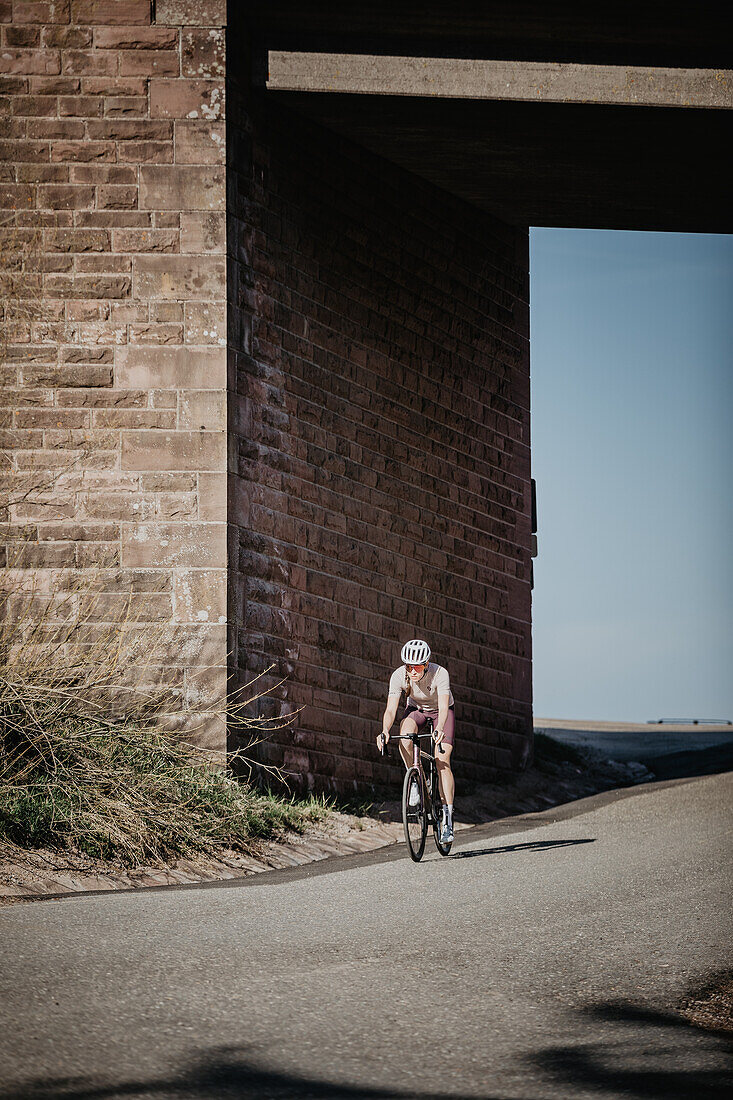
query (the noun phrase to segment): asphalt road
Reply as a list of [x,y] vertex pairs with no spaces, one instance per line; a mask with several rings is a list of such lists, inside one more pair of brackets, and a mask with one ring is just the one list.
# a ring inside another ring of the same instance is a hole
[[3,959],[0,999],[0,1096],[93,1098],[291,1098],[481,1097],[522,1100],[627,1097],[723,1099],[733,1088],[730,1039],[690,1027],[672,1010],[688,991],[730,965],[733,825],[733,774],[614,791],[564,807],[470,831],[447,860],[436,855],[415,866],[399,849],[253,877],[241,883],[68,898],[0,909]]

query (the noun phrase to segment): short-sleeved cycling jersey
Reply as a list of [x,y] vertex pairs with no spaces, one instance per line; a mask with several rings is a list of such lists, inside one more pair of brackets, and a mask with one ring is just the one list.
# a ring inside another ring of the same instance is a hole
[[411,680],[407,683],[408,678],[404,666],[395,669],[390,678],[388,695],[399,697],[404,690],[408,705],[429,713],[437,713],[439,708],[438,695],[449,694],[449,706],[454,706],[454,701],[450,686],[450,679],[447,669],[430,661],[422,677],[416,682]]

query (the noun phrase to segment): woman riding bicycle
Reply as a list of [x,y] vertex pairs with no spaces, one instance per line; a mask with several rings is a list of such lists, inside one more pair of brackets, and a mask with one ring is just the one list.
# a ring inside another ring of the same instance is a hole
[[[421,729],[428,719],[432,719],[435,744],[435,756],[443,805],[441,841],[446,844],[453,841],[453,808],[455,784],[450,762],[454,743],[455,720],[454,703],[447,669],[430,661],[431,649],[424,640],[414,639],[405,644],[401,652],[402,665],[393,672],[390,678],[387,703],[382,722],[383,729],[377,740],[377,746],[386,745],[390,738],[390,731],[395,719],[401,695],[404,690],[406,704],[400,727],[401,735],[412,735]],[[407,769],[412,765],[410,742],[399,741],[400,751]]]

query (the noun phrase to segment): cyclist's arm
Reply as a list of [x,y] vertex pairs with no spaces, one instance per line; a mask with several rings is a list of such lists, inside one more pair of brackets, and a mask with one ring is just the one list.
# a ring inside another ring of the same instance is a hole
[[386,735],[386,739],[389,739],[389,732],[395,720],[400,699],[400,695],[389,695],[386,708],[384,712],[382,723],[382,732]]
[[439,694],[438,698],[439,710],[436,728],[436,739],[439,743],[442,741],[444,725],[447,720],[450,701],[450,693]]

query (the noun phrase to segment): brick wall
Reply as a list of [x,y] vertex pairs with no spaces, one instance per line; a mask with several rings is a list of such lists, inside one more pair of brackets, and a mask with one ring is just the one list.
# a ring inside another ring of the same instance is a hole
[[[489,220],[417,180],[249,95],[246,45],[235,32],[227,81],[233,96],[224,187],[224,0],[159,0],[153,10],[147,0],[75,0],[41,3],[0,0],[0,213],[4,255],[25,251],[26,270],[5,304],[1,422],[5,485],[22,488],[29,476],[55,480],[44,501],[18,500],[2,514],[6,578],[31,573],[48,587],[83,570],[101,569],[111,598],[98,606],[111,617],[120,591],[133,590],[137,618],[166,624],[153,661],[193,709],[204,712],[225,685],[227,561],[233,661],[241,680],[273,662],[289,682],[272,693],[274,710],[305,706],[294,729],[263,748],[263,755],[305,784],[340,789],[392,780],[372,750],[388,677],[405,637],[424,634],[451,671],[458,703],[461,769],[477,777],[522,761],[530,737],[529,476],[527,326],[527,234]],[[227,414],[225,220],[228,211],[229,409]],[[221,747],[223,727],[213,719],[197,737]],[[228,440],[230,538],[225,545]]]
[[[160,652],[151,656],[194,711],[204,711],[223,687],[226,670],[226,462],[224,70],[224,0],[158,0],[152,24],[150,0],[0,0],[0,220],[8,291],[8,254],[26,252],[26,273],[10,290],[3,315],[2,446],[7,454],[4,478],[11,495],[31,479],[46,479],[45,500],[23,500],[4,510],[2,536],[9,566],[5,582],[17,585],[31,568],[41,589],[65,583],[56,570],[103,569],[102,585],[113,593],[132,589],[135,618],[171,624],[158,636]],[[198,733],[199,740],[223,748],[222,724],[212,718]],[[101,601],[100,618],[112,614],[119,600]]]
[[[230,601],[234,660],[242,679],[273,662],[289,683],[273,693],[283,708],[304,707],[295,728],[262,748],[262,760],[283,767],[296,783],[330,789],[394,782],[398,773],[378,762],[374,748],[389,678],[405,639],[422,635],[451,672],[458,717],[457,772],[481,779],[526,760],[531,739],[528,295],[528,233],[498,223],[359,149],[308,124],[262,93],[252,95],[232,70],[228,73],[231,455]],[[244,44],[229,47],[246,57]]]

